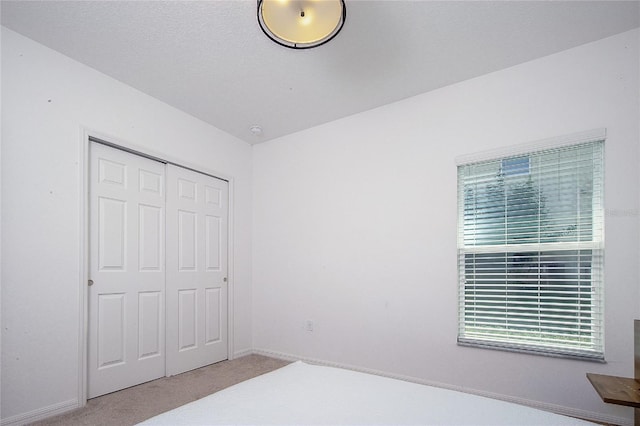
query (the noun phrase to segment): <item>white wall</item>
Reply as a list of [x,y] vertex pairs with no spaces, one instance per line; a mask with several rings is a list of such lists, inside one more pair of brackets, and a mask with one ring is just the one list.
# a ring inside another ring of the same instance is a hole
[[[586,372],[633,376],[632,320],[639,316],[638,226],[639,106],[638,31],[636,30],[372,110],[253,147],[253,322],[254,348],[263,351],[370,369],[505,396],[548,408],[556,406],[563,412],[629,422],[632,410],[602,403],[584,376]],[[602,127],[606,127],[606,364],[552,358],[457,346],[456,181],[456,156]],[[314,332],[304,331],[304,320],[314,320]]]
[[232,284],[235,300],[235,351],[251,350],[251,146],[211,126],[15,33],[3,28],[2,33],[2,296],[2,422],[26,420],[43,413],[72,408],[79,403],[79,358],[81,244],[81,203],[80,184],[82,177],[80,150],[83,128],[101,132],[151,153],[233,178],[234,190],[234,280]]

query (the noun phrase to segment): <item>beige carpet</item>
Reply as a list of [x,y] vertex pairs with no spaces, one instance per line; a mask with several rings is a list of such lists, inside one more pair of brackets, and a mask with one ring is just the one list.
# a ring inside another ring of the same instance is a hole
[[230,361],[225,361],[178,375],[153,381],[89,400],[84,408],[34,423],[38,425],[132,425],[164,412],[213,393],[235,384],[287,365],[290,362],[257,355],[249,355]]

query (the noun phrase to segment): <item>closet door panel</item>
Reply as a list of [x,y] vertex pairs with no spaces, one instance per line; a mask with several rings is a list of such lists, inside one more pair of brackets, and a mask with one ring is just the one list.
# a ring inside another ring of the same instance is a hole
[[168,164],[167,169],[167,366],[167,375],[176,374],[223,360],[228,359],[227,344],[227,240],[228,218],[228,183],[223,180]]
[[93,283],[89,288],[88,397],[94,397],[165,376],[165,319],[164,223],[165,207],[164,184],[165,164],[100,144],[92,142],[90,148],[89,215],[89,277]]

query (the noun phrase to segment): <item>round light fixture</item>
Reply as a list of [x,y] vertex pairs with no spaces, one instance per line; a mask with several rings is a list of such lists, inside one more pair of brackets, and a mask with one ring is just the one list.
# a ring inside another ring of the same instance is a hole
[[258,0],[257,12],[259,24],[264,33],[276,43],[288,47],[298,49],[312,48],[323,44],[335,37],[342,28],[346,17],[346,9],[344,0]]

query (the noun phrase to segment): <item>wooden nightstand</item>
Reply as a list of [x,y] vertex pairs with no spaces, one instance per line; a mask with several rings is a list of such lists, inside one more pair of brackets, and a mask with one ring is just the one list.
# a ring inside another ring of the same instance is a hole
[[634,374],[635,378],[629,378],[589,373],[585,374],[598,394],[604,402],[620,405],[634,407],[634,422],[635,426],[640,426],[640,320],[634,320]]

